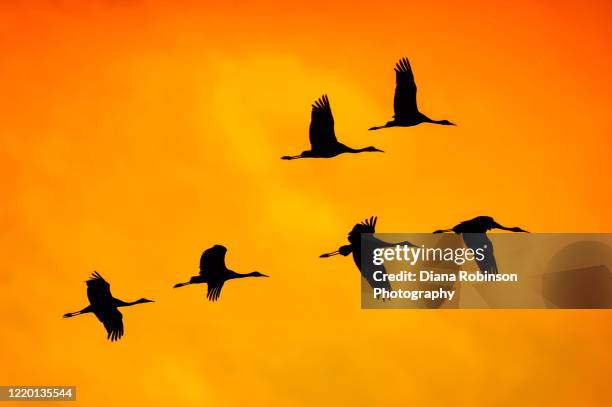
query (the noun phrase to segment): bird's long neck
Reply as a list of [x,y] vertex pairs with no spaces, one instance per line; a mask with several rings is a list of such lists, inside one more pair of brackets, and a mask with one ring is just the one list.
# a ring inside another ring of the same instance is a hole
[[515,232],[517,231],[516,229],[518,228],[514,227],[506,227],[501,225],[497,223],[496,223],[494,227],[494,228],[502,230]]
[[226,279],[236,279],[240,278],[251,277],[255,276],[255,274],[254,272],[248,273],[238,273],[231,270],[228,270],[228,278]]
[[423,122],[441,125],[454,125],[454,124],[447,120],[436,120],[432,119],[421,113],[421,118]]
[[346,146],[346,152],[351,153],[356,153],[367,152],[372,151],[370,147],[366,147],[358,149],[356,149]]
[[140,302],[142,301],[138,300],[131,302],[127,302],[117,299],[116,298],[114,302],[116,307],[125,307],[142,303]]

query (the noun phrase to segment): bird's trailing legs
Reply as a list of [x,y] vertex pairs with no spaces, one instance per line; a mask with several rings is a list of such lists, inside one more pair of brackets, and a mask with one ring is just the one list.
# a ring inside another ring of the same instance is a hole
[[381,126],[375,126],[368,129],[368,130],[372,131],[373,130],[377,130],[382,129],[388,127],[385,125]]
[[188,282],[179,283],[174,285],[173,287],[176,288],[182,287],[188,285],[195,284],[199,284],[207,282],[206,278],[200,274],[201,275],[192,276]]
[[70,313],[67,313],[63,315],[63,318],[69,318],[78,315],[86,313],[92,312],[91,306],[88,306],[83,309],[79,311]]
[[352,251],[351,245],[345,245],[340,247],[337,251],[326,253],[320,255],[320,258],[325,258],[337,255],[341,255],[345,256],[349,255]]

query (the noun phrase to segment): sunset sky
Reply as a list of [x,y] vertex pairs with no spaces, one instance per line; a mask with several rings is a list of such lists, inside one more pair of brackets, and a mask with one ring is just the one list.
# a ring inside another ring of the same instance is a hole
[[[3,263],[0,275],[0,385],[76,385],[78,406],[382,405],[394,402],[398,405],[603,406],[612,404],[608,373],[612,368],[612,315],[611,311],[411,310],[360,310],[360,276],[351,258],[318,259],[320,253],[337,250],[354,224],[376,214],[378,232],[429,232],[481,214],[533,232],[612,232],[612,193],[610,186],[612,139],[612,3],[608,1],[312,1],[305,3],[274,1],[14,0],[0,4],[0,257]],[[281,161],[280,157],[307,149],[311,102],[324,93],[329,95],[339,140],[353,147],[375,146],[385,151],[320,160]],[[61,315],[88,305],[84,282],[94,269],[109,281],[114,295],[128,302],[144,296],[157,302],[124,309],[125,337],[113,344],[93,314],[62,320]],[[369,127],[386,123],[393,116],[394,63],[406,55],[417,79],[419,108],[434,119],[450,119],[457,127],[428,125],[368,132]],[[227,282],[217,304],[205,300],[205,285],[173,290],[172,285],[197,273],[201,250],[218,243],[227,246],[227,266],[238,272],[261,271],[270,277]]]

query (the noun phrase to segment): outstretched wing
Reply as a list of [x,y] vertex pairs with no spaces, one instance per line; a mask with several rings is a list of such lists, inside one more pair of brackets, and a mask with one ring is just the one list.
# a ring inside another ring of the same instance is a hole
[[[373,267],[369,267],[366,269],[361,270],[361,275],[365,278],[369,285],[372,289],[379,288],[384,289],[389,291],[392,289],[390,284],[387,280],[387,274],[386,270],[384,266],[380,266],[375,271]],[[375,280],[373,274],[376,271],[381,271],[382,275],[378,278],[384,281],[379,281]]]
[[364,226],[364,230],[361,232],[363,233],[375,233],[375,228],[377,221],[377,216],[373,216],[369,219],[367,219],[360,223]]
[[208,275],[213,274],[218,271],[225,270],[225,255],[227,250],[224,246],[220,245],[216,245],[208,249],[203,252],[200,259],[200,274],[208,273]]
[[208,284],[207,299],[213,302],[217,300],[219,298],[224,282],[225,281],[221,280],[213,283],[209,282]]
[[[372,289],[379,288],[390,290],[392,285],[386,280],[387,273],[384,265],[375,265],[373,255],[376,248],[384,247],[384,242],[371,235],[362,235],[361,239],[360,255],[358,259],[355,255],[354,258],[355,262],[362,276],[368,283]],[[376,218],[371,218],[368,227],[371,227],[372,232],[364,232],[367,233],[373,233],[376,220]],[[383,281],[377,281],[374,277],[374,273],[379,270]],[[365,255],[365,258],[360,257]]]
[[480,248],[484,250],[484,255],[482,260],[475,259],[482,273],[497,274],[498,270],[494,253],[493,245],[491,241],[485,233],[464,233],[462,236],[466,246],[474,250],[475,251]]
[[87,295],[91,305],[95,308],[100,308],[108,306],[113,306],[113,298],[110,289],[110,285],[99,273],[94,271],[91,276],[89,280],[86,281],[87,287]]
[[355,225],[348,235],[348,239],[351,244],[360,247],[361,243],[361,233],[375,233],[375,228],[377,220],[377,217],[373,216],[371,218],[367,219],[360,223]]
[[[353,252],[353,258],[361,275],[372,289],[379,288],[390,290],[392,285],[386,280],[387,272],[384,265],[374,265],[374,252],[376,248],[384,247],[385,242],[378,239],[371,235],[361,235],[361,239],[358,251]],[[362,233],[374,233],[374,229],[376,225],[376,217],[374,216],[361,223],[364,230]],[[376,281],[373,274],[379,270],[382,274],[382,281]],[[360,257],[365,255],[365,258]]]
[[334,120],[332,114],[331,109],[327,95],[324,95],[312,105],[311,121],[309,131],[310,144],[313,151],[326,149],[337,144],[337,140],[334,129]]
[[395,69],[396,75],[396,85],[394,99],[394,118],[397,120],[414,117],[418,112],[416,97],[417,89],[410,64],[407,58],[402,58],[396,65]]
[[224,283],[224,273],[226,272],[225,257],[227,250],[223,245],[216,245],[204,251],[201,257],[200,264],[200,274],[206,276],[208,286],[207,297],[210,301],[216,301],[219,297],[222,288]]
[[102,310],[98,311],[97,309],[94,313],[100,322],[102,322],[107,332],[107,339],[114,341],[118,340],[123,336],[124,330],[123,326],[122,315],[117,308],[109,308]]
[[104,326],[107,332],[107,338],[114,342],[123,336],[124,329],[122,319],[122,315],[113,303],[113,298],[110,289],[110,285],[99,273],[94,272],[88,281],[86,281],[87,287],[87,296],[94,310],[94,313],[98,319]]

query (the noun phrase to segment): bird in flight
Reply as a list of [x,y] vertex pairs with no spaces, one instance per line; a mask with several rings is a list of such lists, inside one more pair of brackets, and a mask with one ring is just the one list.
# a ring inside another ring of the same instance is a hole
[[[367,246],[365,262],[362,262],[362,239],[366,238],[361,234],[374,234],[377,221],[377,217],[374,216],[354,226],[348,235],[349,244],[341,246],[338,250],[320,255],[321,259],[337,255],[347,256],[352,253],[354,262],[362,275],[372,288],[378,288],[391,289],[390,283],[385,279],[382,281],[376,281],[373,277],[373,273],[380,270],[386,276],[386,272],[384,265],[374,266],[372,254],[374,248],[382,248],[408,245],[407,246],[416,246],[407,241],[396,243],[389,243],[378,239],[373,236],[368,236],[365,245]],[[362,265],[366,265],[365,269]]]
[[226,280],[248,277],[269,277],[257,271],[251,273],[241,274],[228,269],[225,264],[225,256],[228,249],[221,245],[215,245],[202,253],[200,260],[200,271],[199,275],[191,277],[189,282],[174,284],[174,288],[182,287],[186,285],[195,284],[207,283],[208,287],[207,295],[207,299],[211,301],[216,301],[219,297],[224,284]]
[[519,227],[506,227],[499,224],[491,216],[479,216],[470,220],[464,221],[450,229],[435,230],[433,233],[453,232],[457,234],[461,234],[464,242],[467,247],[474,250],[480,248],[484,249],[484,258],[481,260],[475,259],[482,273],[487,273],[498,274],[497,264],[494,255],[494,251],[492,242],[485,233],[493,229],[498,229],[513,232],[519,232],[530,233]]
[[394,99],[394,114],[393,119],[382,126],[377,126],[369,128],[369,130],[376,130],[389,127],[408,127],[417,125],[421,123],[431,123],[443,125],[456,125],[448,120],[432,120],[418,110],[416,97],[417,95],[417,89],[412,70],[409,62],[407,58],[402,58],[396,65],[395,69],[396,75],[396,85]]
[[122,315],[117,308],[131,306],[137,304],[155,302],[144,298],[131,302],[125,302],[113,297],[110,290],[110,285],[99,273],[94,271],[90,278],[86,281],[87,289],[87,295],[90,303],[91,304],[79,311],[64,314],[63,318],[68,318],[87,313],[93,313],[104,326],[107,332],[107,340],[115,341],[121,338],[124,332]]
[[312,106],[311,121],[309,131],[311,150],[307,150],[296,156],[283,156],[282,159],[286,160],[290,160],[302,158],[331,158],[344,153],[379,152],[384,152],[372,146],[358,149],[354,149],[339,142],[336,137],[334,127],[334,122],[329,101],[327,95],[322,95]]

